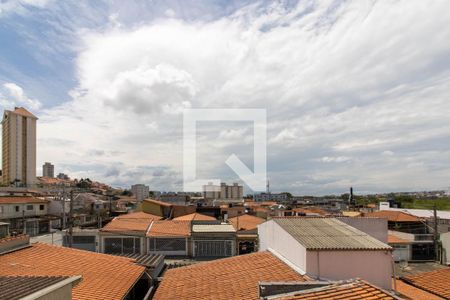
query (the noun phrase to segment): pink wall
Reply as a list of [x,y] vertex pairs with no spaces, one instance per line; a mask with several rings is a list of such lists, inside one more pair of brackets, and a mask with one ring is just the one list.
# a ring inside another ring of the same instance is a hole
[[391,259],[391,253],[388,251],[307,251],[307,259],[306,268],[307,274],[315,277],[319,277],[323,280],[345,280],[353,278],[361,278],[379,287],[389,290],[391,289],[391,278],[392,274]]

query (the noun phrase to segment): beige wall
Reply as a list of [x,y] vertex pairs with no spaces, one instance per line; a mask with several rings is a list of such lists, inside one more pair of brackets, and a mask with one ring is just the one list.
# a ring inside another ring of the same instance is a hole
[[41,300],[62,300],[60,299],[68,300],[72,299],[72,284],[68,284],[47,294],[36,299]]

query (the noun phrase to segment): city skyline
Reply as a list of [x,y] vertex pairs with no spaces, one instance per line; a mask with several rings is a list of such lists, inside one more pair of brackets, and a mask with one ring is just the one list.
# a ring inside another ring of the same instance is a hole
[[[398,191],[443,190],[450,186],[449,101],[450,29],[446,26],[450,11],[445,1],[426,3],[418,1],[357,1],[281,2],[276,4],[262,1],[190,3],[182,1],[135,2],[126,8],[116,1],[94,5],[45,1],[29,3],[12,1],[0,4],[0,38],[7,46],[0,49],[0,107],[7,110],[22,105],[39,117],[37,132],[37,169],[49,160],[59,172],[67,173],[73,178],[88,177],[116,186],[128,187],[136,183],[144,183],[157,190],[182,190],[182,109],[187,108],[265,108],[268,116],[268,176],[274,191],[319,195],[346,192],[351,185],[361,193]],[[235,152],[251,169],[252,155],[252,128],[246,124],[223,124],[213,127],[200,124],[199,153],[208,162],[201,165],[198,171],[232,183],[239,179],[222,161]]]

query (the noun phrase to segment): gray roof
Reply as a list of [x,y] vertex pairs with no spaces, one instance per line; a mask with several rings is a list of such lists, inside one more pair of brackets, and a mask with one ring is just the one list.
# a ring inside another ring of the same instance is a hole
[[304,217],[300,218],[274,218],[273,220],[308,250],[391,250],[392,248],[388,245],[361,231],[334,218],[313,218]]

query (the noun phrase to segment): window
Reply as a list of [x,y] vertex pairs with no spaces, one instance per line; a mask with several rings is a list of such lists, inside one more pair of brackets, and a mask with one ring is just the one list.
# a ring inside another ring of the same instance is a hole
[[162,238],[151,238],[150,241],[150,251],[186,251],[186,240],[184,239]]
[[0,206],[0,214],[4,213],[3,212],[3,206]]
[[135,253],[140,253],[140,238],[105,238],[105,253],[110,254]]
[[40,209],[41,211],[44,210],[44,205],[41,204],[39,207],[39,211]]
[[19,206],[15,206],[15,211],[18,212],[19,212],[20,207]]
[[33,210],[33,205],[27,205],[26,208],[28,210]]

